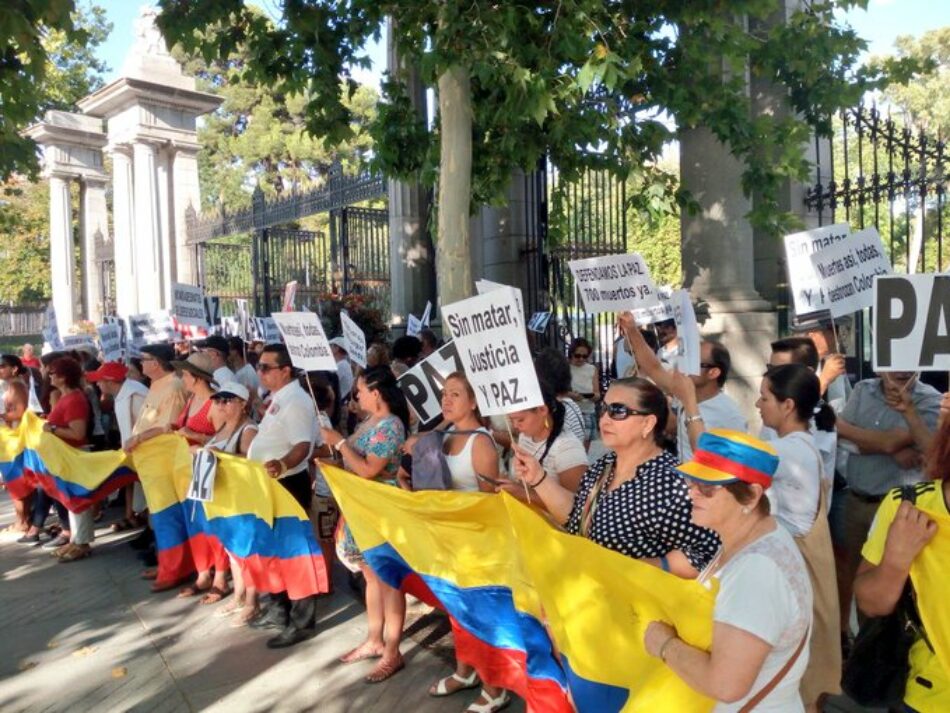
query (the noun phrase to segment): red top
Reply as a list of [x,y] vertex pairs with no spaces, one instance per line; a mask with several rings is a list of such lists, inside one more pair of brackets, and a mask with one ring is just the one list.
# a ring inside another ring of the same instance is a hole
[[23,366],[37,369],[41,368],[41,363],[39,359],[35,357],[28,358],[24,357],[20,359]]
[[[58,427],[68,427],[71,421],[82,420],[87,427],[91,415],[89,403],[82,390],[75,390],[65,395],[61,396],[47,417],[47,422]],[[86,445],[87,441],[84,430],[83,437],[79,440],[61,438],[66,442],[76,447]]]
[[207,399],[200,409],[194,414],[189,416],[189,411],[194,397],[191,397],[186,403],[175,425],[175,429],[187,428],[197,433],[210,436],[215,434],[217,429],[213,425],[209,417],[210,410],[212,403],[211,398]]

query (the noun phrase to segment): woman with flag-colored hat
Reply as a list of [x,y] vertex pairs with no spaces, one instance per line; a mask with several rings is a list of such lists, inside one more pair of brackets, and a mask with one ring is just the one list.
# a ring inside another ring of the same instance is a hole
[[693,689],[717,701],[716,711],[755,711],[794,712],[805,710],[798,689],[808,661],[808,642],[812,621],[812,590],[803,558],[791,535],[772,518],[766,492],[779,465],[776,449],[764,441],[736,431],[714,430],[701,434],[692,459],[677,468],[686,479],[693,505],[693,523],[716,531],[723,544],[717,556],[700,575],[700,582],[715,577],[720,582],[714,610],[713,642],[710,651],[699,650],[682,641],[666,622],[651,622],[645,632],[646,651],[660,658]]

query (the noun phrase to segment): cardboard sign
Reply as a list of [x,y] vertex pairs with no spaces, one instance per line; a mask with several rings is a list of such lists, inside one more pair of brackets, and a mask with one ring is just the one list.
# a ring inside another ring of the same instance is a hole
[[364,369],[367,367],[366,351],[367,353],[365,334],[358,324],[351,319],[344,310],[341,314],[341,324],[344,338],[346,342],[347,354],[349,359]]
[[873,334],[874,338],[873,369],[877,371],[950,371],[950,275],[923,274],[919,275],[881,276],[874,279]]
[[605,256],[569,261],[569,266],[574,277],[575,285],[581,296],[587,314],[618,312],[656,305],[658,301],[656,288],[651,278],[647,267],[640,255],[633,253],[622,255]]
[[475,392],[478,405],[483,416],[503,414],[543,405],[543,400],[533,363],[515,290],[511,287],[496,290],[442,307],[443,322],[455,342],[466,374]]
[[46,327],[43,331],[44,340],[48,343],[53,350],[62,350],[65,348],[60,334],[56,312],[52,302],[47,305],[45,316]]
[[892,269],[879,235],[876,229],[870,228],[853,234],[811,255],[810,260],[820,280],[821,290],[827,300],[832,317],[838,317],[853,313],[872,305],[874,301],[874,276],[892,274]]
[[326,336],[317,314],[310,312],[281,312],[270,315],[279,329],[295,367],[308,371],[318,371],[323,370],[336,372],[336,362],[333,356]]
[[173,290],[172,313],[181,324],[204,328],[208,328],[209,324],[206,315],[203,291],[200,287],[179,283],[172,283]]
[[423,324],[421,320],[410,313],[407,317],[406,336],[411,336],[418,337],[423,328]]
[[247,299],[236,299],[236,315],[239,325],[238,336],[245,340],[249,339],[250,325],[249,326],[250,315]]
[[450,341],[434,352],[426,359],[407,371],[398,379],[398,383],[412,409],[423,427],[430,427],[439,421],[442,415],[441,406],[442,389],[447,376],[457,371],[463,371],[463,365],[454,341]]
[[431,301],[427,301],[423,314],[420,320],[423,326],[428,327],[430,324],[431,311],[432,307]]
[[121,360],[123,355],[121,328],[118,324],[102,324],[97,327],[97,330],[102,351],[105,361],[116,361]]
[[787,274],[793,297],[794,308],[797,319],[802,320],[828,310],[830,306],[822,287],[821,280],[811,261],[810,256],[847,237],[851,231],[847,222],[832,225],[786,235],[784,239]]
[[523,319],[526,319],[526,314],[522,297],[522,292],[520,288],[511,286],[485,279],[480,279],[475,282],[477,294],[481,295],[499,289],[511,289],[515,291],[519,312]]
[[527,330],[537,333],[544,333],[546,330],[551,317],[550,311],[541,311],[533,314],[527,325]]
[[657,287],[657,304],[652,306],[635,309],[631,311],[639,326],[643,326],[665,321],[671,319],[675,319],[673,297],[674,291],[670,285]]
[[283,295],[281,311],[286,312],[293,312],[294,310],[295,300],[298,284],[297,280],[286,283]]
[[155,312],[129,316],[128,320],[129,332],[129,349],[137,356],[141,347],[147,344],[175,341],[176,333],[173,318],[168,311]]
[[202,502],[212,502],[213,499],[217,465],[217,459],[213,451],[205,449],[199,449],[193,457],[192,476],[186,498]]

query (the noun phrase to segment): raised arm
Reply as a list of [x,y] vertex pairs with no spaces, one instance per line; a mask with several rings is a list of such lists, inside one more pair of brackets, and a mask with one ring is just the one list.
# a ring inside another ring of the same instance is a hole
[[627,341],[630,346],[641,374],[653,381],[657,386],[667,393],[671,392],[671,382],[669,373],[663,367],[659,359],[644,339],[640,331],[635,318],[630,312],[623,312],[618,317],[618,324]]

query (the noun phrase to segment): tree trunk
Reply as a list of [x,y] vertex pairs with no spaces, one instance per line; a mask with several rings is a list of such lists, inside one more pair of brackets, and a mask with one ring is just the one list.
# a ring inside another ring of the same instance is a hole
[[441,305],[450,304],[470,296],[473,292],[471,269],[470,224],[472,153],[472,110],[469,72],[466,68],[456,65],[444,72],[438,79],[441,149],[438,200],[438,228],[436,246],[436,265],[438,300]]

